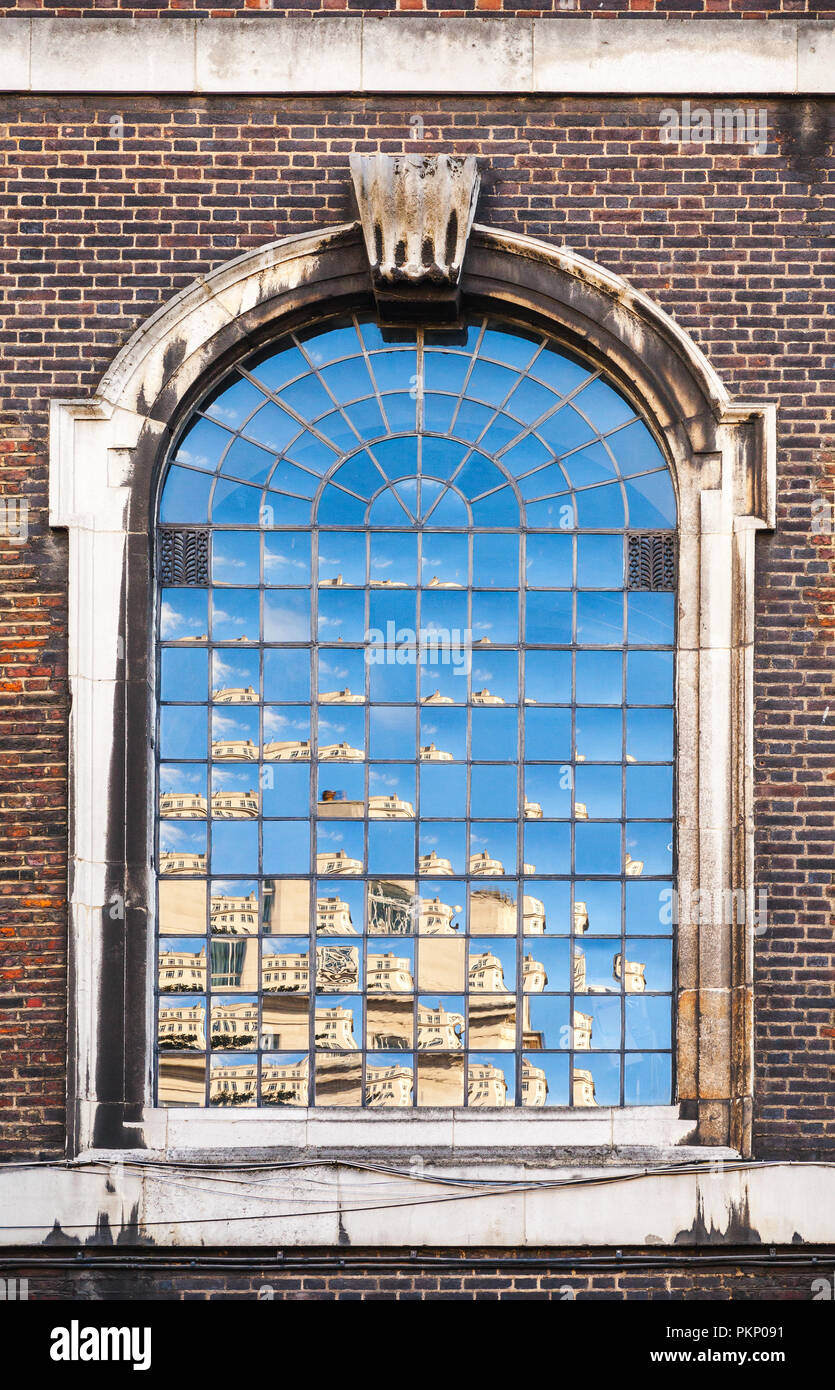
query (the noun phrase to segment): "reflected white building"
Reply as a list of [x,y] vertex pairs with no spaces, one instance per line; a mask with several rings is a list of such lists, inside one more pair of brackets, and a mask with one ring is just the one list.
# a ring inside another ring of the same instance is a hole
[[458,931],[458,924],[452,921],[457,909],[453,905],[442,902],[439,896],[429,898],[421,898],[419,906],[419,930],[422,935],[456,935]]
[[207,861],[205,853],[197,853],[173,851],[161,851],[159,858],[159,872],[161,876],[168,875],[198,876],[206,873]]
[[257,1097],[257,1062],[233,1064],[225,1062],[221,1065],[213,1064],[210,1073],[210,1103],[214,1105],[255,1105]]
[[436,1049],[440,1051],[451,1051],[463,1049],[464,1018],[462,1014],[446,1010],[440,1002],[435,1006],[419,1003],[417,1011],[417,1040],[419,1049]]
[[613,977],[619,981],[623,975],[625,993],[640,993],[646,990],[645,970],[645,963],[633,962],[623,958],[621,953],[616,953],[613,960]]
[[226,1000],[212,1002],[211,1013],[211,1038],[213,1047],[222,1048],[252,1047],[257,1045],[258,1011],[257,1000]]
[[573,1102],[576,1107],[597,1107],[595,1096],[595,1086],[592,1072],[588,1070],[575,1068],[573,1074]]
[[441,695],[440,690],[436,690],[431,694],[423,697],[421,703],[427,705],[451,705],[455,703],[452,697]]
[[212,896],[210,903],[210,929],[212,934],[225,935],[247,935],[256,934],[258,927],[258,897],[256,891],[245,896],[223,895]]
[[546,1104],[549,1091],[545,1070],[536,1066],[526,1058],[522,1058],[521,1067],[521,1081],[522,1107],[540,1107]]
[[573,922],[575,934],[583,934],[588,930],[589,924],[589,915],[586,902],[575,900],[573,911]]
[[335,876],[343,874],[357,875],[362,870],[362,860],[350,857],[343,848],[336,851],[323,851],[316,854],[316,871],[318,875],[327,876]]
[[453,872],[451,861],[438,856],[434,849],[428,854],[419,856],[419,873],[438,876],[451,876]]
[[535,960],[531,954],[526,953],[523,960],[523,990],[528,993],[539,993],[544,990],[548,982],[547,972],[543,963]]
[[363,751],[350,745],[345,741],[320,747],[318,755],[320,761],[361,761],[364,756]]
[[591,1046],[593,1017],[575,1009],[573,1013],[573,1042],[574,1050],[589,1050]]
[[315,1041],[317,1046],[322,1048],[343,1051],[358,1051],[358,1045],[353,1032],[353,1010],[349,1007],[337,1005],[331,1008],[315,1008]]
[[502,862],[492,857],[485,850],[470,856],[469,865],[471,875],[486,876],[504,876],[505,872]]
[[474,691],[472,695],[472,703],[475,705],[488,705],[493,706],[506,704],[503,698],[492,694],[488,689],[485,688],[479,691]]
[[310,761],[311,755],[311,744],[309,740],[297,740],[271,741],[264,744],[263,757],[265,761],[291,762],[296,761]]
[[169,1049],[184,1048],[192,1050],[205,1050],[205,1005],[201,1003],[192,1005],[186,1004],[160,1004],[158,1012],[158,1044],[161,1049]]
[[259,753],[258,746],[250,739],[241,739],[237,740],[221,740],[213,741],[211,745],[211,756],[214,761],[247,761],[254,762],[258,761]]
[[207,811],[207,801],[205,796],[198,793],[184,792],[162,792],[159,799],[159,810],[160,816],[169,819],[202,819],[206,817]]
[[306,1106],[308,1102],[309,1061],[306,1057],[297,1062],[284,1064],[264,1063],[262,1067],[261,1089],[262,1103],[266,1105],[289,1105]]
[[394,795],[371,795],[369,799],[369,819],[400,820],[414,818],[415,812],[413,804]]
[[215,703],[222,704],[256,704],[258,700],[258,694],[252,686],[243,687],[227,687],[213,691],[212,698]]
[[410,993],[414,986],[410,957],[397,956],[393,951],[378,954],[369,954],[367,958],[367,988],[369,992],[384,993]]
[[504,1073],[500,1067],[490,1063],[476,1063],[471,1061],[468,1065],[468,1092],[467,1099],[469,1107],[504,1107],[508,1104],[507,1085]]
[[413,1078],[412,1068],[401,1064],[375,1066],[369,1062],[366,1066],[366,1102],[368,1106],[377,1108],[410,1106],[412,1100]]
[[161,942],[159,951],[158,970],[158,987],[161,992],[185,993],[192,992],[203,992],[206,987],[206,951],[204,946],[198,952],[175,949]]
[[631,855],[627,852],[625,858],[625,875],[629,877],[638,877],[642,875],[644,867],[644,861],[633,859]]
[[356,929],[353,924],[349,904],[338,897],[323,897],[316,899],[316,928],[319,935],[336,936],[357,935]]
[[450,762],[454,760],[452,754],[438,749],[434,743],[420,746],[420,761],[437,762]]
[[506,992],[507,987],[504,980],[502,961],[491,952],[484,952],[470,957],[468,970],[469,986],[471,992],[494,993]]
[[318,693],[318,700],[319,704],[345,704],[354,705],[366,703],[364,695],[352,693],[348,687],[341,690],[322,692]]
[[265,992],[298,993],[306,994],[309,990],[310,976],[309,958],[307,953],[297,953],[279,952],[273,954],[263,953],[261,970],[262,988]]
[[546,928],[546,915],[544,902],[531,895],[524,894],[523,899],[523,932],[528,935],[544,935]]
[[529,800],[526,798],[524,804],[524,817],[527,819],[543,819],[543,814],[542,807],[540,803]]
[[253,788],[245,791],[226,791],[220,790],[213,792],[211,800],[212,816],[218,819],[246,819],[257,818],[259,811],[259,795]]

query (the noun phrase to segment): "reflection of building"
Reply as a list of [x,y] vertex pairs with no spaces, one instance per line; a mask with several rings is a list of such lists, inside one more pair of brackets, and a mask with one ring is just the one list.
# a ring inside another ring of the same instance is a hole
[[320,875],[333,876],[343,874],[355,874],[360,872],[362,868],[362,859],[351,858],[343,848],[336,851],[323,851],[316,854],[316,872]]
[[253,941],[242,940],[229,941],[213,938],[210,947],[211,983],[213,989],[231,989],[253,991],[258,988],[257,971],[258,945]]
[[158,1095],[160,1104],[164,1106],[203,1106],[205,1099],[205,1059],[201,1057],[191,1057],[168,1055],[160,1058]]
[[414,886],[410,883],[401,883],[395,880],[370,880],[367,891],[368,915],[368,936],[411,935],[413,926],[414,900]]
[[206,935],[206,882],[180,881],[172,878],[160,882],[158,889],[159,928],[162,933],[175,936],[194,935]]
[[158,974],[158,987],[161,992],[203,992],[206,986],[206,956],[205,947],[201,947],[200,952],[178,950],[160,943]]
[[453,760],[452,754],[437,749],[434,743],[420,746],[420,761],[444,762]]
[[264,744],[263,757],[265,761],[309,761],[311,757],[311,747],[310,740],[291,740],[289,741],[271,741]]
[[578,801],[574,803],[574,814],[576,820],[588,820],[588,815],[587,804]]
[[289,1105],[306,1106],[308,1102],[309,1078],[309,1066],[307,1057],[303,1057],[300,1061],[280,1064],[264,1063],[262,1067],[261,1096],[263,1105]]
[[261,1046],[266,1051],[307,1050],[309,1043],[310,1011],[308,998],[292,994],[264,994],[262,1001],[262,1029]]
[[212,698],[215,703],[224,704],[255,704],[258,700],[257,693],[251,685],[244,687],[235,687],[223,688],[213,691]]
[[523,897],[523,932],[528,935],[543,935],[546,928],[546,918],[544,902],[526,893]]
[[[509,994],[491,996],[474,993],[470,995],[468,1013],[470,1047],[486,1050],[513,1050],[516,1040],[516,996]],[[526,1046],[535,1047],[535,1041],[525,1041]]]
[[161,817],[172,819],[197,819],[204,818],[207,813],[207,806],[206,797],[198,793],[162,792],[159,799],[159,812]]
[[415,813],[413,804],[394,795],[371,795],[369,799],[369,819],[409,819],[414,818]]
[[350,907],[348,903],[338,897],[325,897],[316,899],[316,928],[319,935],[333,936],[356,935],[356,930],[352,922]]
[[625,875],[631,877],[637,877],[642,875],[644,866],[644,861],[633,859],[627,851],[625,859]]
[[598,1106],[595,1097],[595,1086],[592,1072],[588,1070],[575,1068],[573,1074],[573,1105],[584,1107]]
[[319,704],[360,704],[364,703],[364,696],[360,694],[353,694],[348,687],[338,691],[321,692],[317,695]]
[[540,1107],[546,1104],[549,1089],[545,1071],[531,1063],[527,1058],[523,1058],[521,1065],[521,1079],[522,1107]]
[[214,1105],[238,1105],[255,1104],[257,1095],[257,1063],[227,1063],[212,1066],[210,1077],[210,1103]]
[[484,952],[470,957],[468,972],[470,991],[477,992],[498,993],[507,989],[504,979],[502,962],[499,957],[490,952]]
[[422,1003],[418,1005],[417,1016],[417,1037],[418,1047],[422,1049],[458,1050],[463,1048],[464,1015],[447,1011],[440,1002],[434,1008],[430,1005]]
[[245,792],[229,791],[215,791],[211,797],[212,816],[219,819],[254,818],[258,816],[259,806],[258,794],[252,789]]
[[505,1107],[507,1103],[507,1084],[502,1068],[490,1063],[477,1063],[471,1061],[468,1066],[468,1091],[467,1102],[470,1107]]
[[307,952],[279,952],[272,954],[263,953],[261,970],[262,988],[266,992],[307,993],[309,988],[309,958]]
[[427,588],[454,589],[460,589],[464,587],[462,584],[454,581],[441,581],[437,576],[433,576],[429,582],[424,586]]
[[452,697],[441,695],[440,690],[436,690],[432,694],[422,697],[422,703],[429,705],[450,705],[454,703]]
[[401,1064],[392,1064],[384,1066],[375,1066],[368,1062],[366,1066],[366,1103],[370,1106],[381,1108],[411,1105],[413,1082],[412,1068]]
[[503,705],[505,702],[503,698],[492,694],[488,689],[485,688],[479,691],[474,691],[472,695],[472,703],[482,705]]
[[263,886],[262,920],[264,934],[306,935],[309,929],[310,915],[310,892],[308,881],[288,879],[265,879]]
[[413,990],[413,981],[410,958],[397,956],[392,951],[379,954],[369,954],[367,958],[367,987],[369,992],[390,993],[405,993]]
[[574,930],[575,934],[581,934],[587,932],[589,925],[589,915],[586,903],[578,900],[574,902],[573,915]]
[[194,1004],[161,1004],[158,1011],[158,1044],[161,1049],[178,1049],[205,1050],[205,1004]]
[[355,1051],[359,1047],[353,1033],[353,1008],[339,1005],[329,1008],[315,1008],[315,1041],[317,1046],[326,1049]]
[[225,935],[248,935],[257,933],[258,900],[256,891],[245,896],[220,895],[211,897],[210,910],[210,928],[212,934]]
[[574,948],[573,959],[573,985],[575,992],[587,992],[587,966],[585,954],[578,948]]
[[223,740],[213,741],[211,745],[211,756],[214,761],[258,761],[258,747],[251,739],[240,739],[238,740]]
[[573,1013],[573,1044],[574,1050],[589,1050],[591,1046],[593,1018],[592,1016],[576,1010]]
[[403,996],[370,994],[367,1003],[367,1047],[377,1051],[395,1051],[410,1050],[414,1044],[413,998]]
[[316,989],[325,992],[335,992],[357,989],[359,982],[359,947],[342,945],[316,946]]
[[506,892],[498,889],[489,890],[479,889],[471,893],[470,904],[470,930],[473,935],[515,935],[517,928],[517,907],[515,898]]
[[529,800],[526,798],[524,804],[524,817],[527,819],[543,819],[542,804]]
[[160,875],[174,874],[187,876],[202,875],[206,873],[206,854],[174,851],[161,851],[159,858],[159,871]]
[[227,1000],[212,1002],[211,1015],[211,1040],[213,1048],[251,1048],[257,1044],[258,1006],[256,1000]]
[[548,982],[548,977],[544,964],[537,961],[528,953],[523,958],[523,987],[526,993],[539,993],[543,991]]
[[469,865],[471,874],[481,876],[503,876],[505,871],[503,864],[498,859],[492,858],[485,850],[470,856]]
[[620,953],[616,953],[613,960],[613,977],[619,981],[623,975],[625,992],[644,992],[646,988],[646,982],[644,977],[645,963],[633,962],[624,959]]
[[326,745],[319,748],[318,755],[320,761],[358,761],[363,759],[363,753],[361,749],[357,749],[346,742],[340,742],[335,744]]
[[419,930],[422,935],[454,935],[458,930],[458,923],[452,920],[457,910],[455,906],[442,902],[439,896],[429,898],[421,898],[419,905]]
[[437,852],[433,850],[428,854],[419,856],[419,873],[440,876],[453,875],[453,868],[450,860],[438,857]]

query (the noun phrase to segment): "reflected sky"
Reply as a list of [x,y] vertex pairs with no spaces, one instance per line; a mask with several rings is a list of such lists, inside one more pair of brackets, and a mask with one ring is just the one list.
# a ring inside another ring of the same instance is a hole
[[383,331],[368,317],[328,319],[247,356],[194,412],[174,444],[159,506],[162,527],[208,527],[207,572],[196,582],[163,582],[159,591],[158,792],[160,1104],[225,1106],[280,1105],[540,1107],[670,1103],[672,1081],[672,925],[675,594],[626,588],[626,532],[676,527],[670,472],[649,428],[599,370],[540,334],[495,320],[475,319],[461,331]]

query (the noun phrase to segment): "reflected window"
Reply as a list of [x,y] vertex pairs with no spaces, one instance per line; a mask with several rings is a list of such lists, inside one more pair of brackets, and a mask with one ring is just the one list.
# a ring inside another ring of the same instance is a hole
[[369,316],[325,320],[246,357],[184,424],[167,463],[159,505],[158,666],[158,1099],[165,1106],[282,1106],[542,1108],[669,1104],[673,1096],[674,590],[675,499],[667,463],[646,423],[603,373],[541,333],[482,317],[452,331],[382,330]]

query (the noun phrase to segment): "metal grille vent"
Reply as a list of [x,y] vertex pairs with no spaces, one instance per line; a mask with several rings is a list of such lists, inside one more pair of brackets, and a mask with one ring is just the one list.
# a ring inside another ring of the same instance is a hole
[[674,590],[676,582],[676,558],[674,533],[655,533],[633,534],[628,535],[628,571],[627,588],[633,591],[653,591]]
[[159,549],[159,579],[162,584],[205,586],[209,581],[208,549],[209,543],[209,530],[191,530],[162,530],[158,531]]

